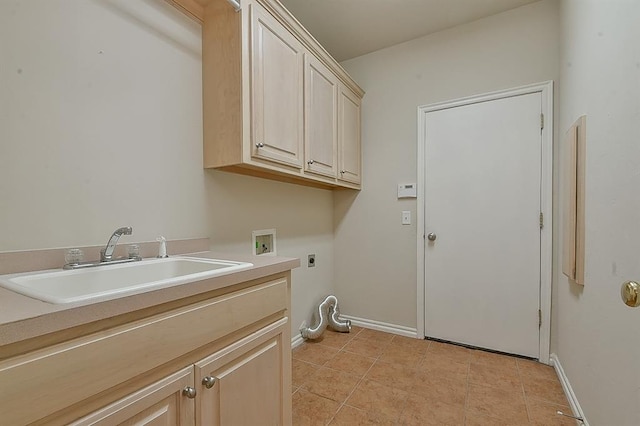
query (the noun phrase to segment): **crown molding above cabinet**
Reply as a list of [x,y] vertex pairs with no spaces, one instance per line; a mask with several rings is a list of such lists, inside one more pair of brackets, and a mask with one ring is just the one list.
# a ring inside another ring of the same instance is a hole
[[166,0],[203,25],[203,81],[204,167],[317,187],[361,189],[361,100],[365,93],[331,56],[277,0],[243,0],[239,11],[227,0]]

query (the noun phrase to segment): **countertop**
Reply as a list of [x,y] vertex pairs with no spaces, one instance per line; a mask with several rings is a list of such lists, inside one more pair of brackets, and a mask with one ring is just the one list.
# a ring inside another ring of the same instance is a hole
[[300,266],[300,260],[296,258],[265,256],[248,256],[210,252],[200,252],[183,256],[249,262],[255,266],[245,270],[224,274],[208,279],[129,296],[120,297],[104,301],[88,301],[65,304],[53,304],[37,300],[0,287],[0,346],[11,344],[55,332],[147,308],[226,287],[290,270]]

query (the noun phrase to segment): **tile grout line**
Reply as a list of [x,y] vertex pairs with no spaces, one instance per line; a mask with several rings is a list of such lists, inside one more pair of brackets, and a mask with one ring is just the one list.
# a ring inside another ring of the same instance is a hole
[[[343,401],[336,412],[327,424],[330,424],[335,418],[337,414],[346,404],[348,400],[365,378],[369,372],[376,364],[384,354],[384,349],[378,356],[374,357],[367,356],[356,352],[344,351],[346,352],[361,356],[375,360],[372,364],[363,375],[356,384],[352,390]],[[404,410],[404,409],[400,412],[398,420],[393,423],[398,424],[401,416]],[[364,328],[354,336],[350,341],[354,340],[365,328]],[[393,339],[393,338],[387,343],[386,347],[391,346]],[[349,342],[348,342],[339,350],[342,351]],[[356,407],[355,408],[364,411]]]
[[[331,418],[326,424],[329,425],[333,421],[340,410],[345,406],[347,401],[355,391],[363,380],[379,359],[381,355],[378,355],[372,364],[363,375],[359,380],[346,398],[342,402],[338,409]],[[361,333],[365,329],[363,328],[355,335],[353,337],[350,341],[356,338],[357,335]],[[364,356],[364,355],[356,353],[357,355]],[[348,343],[343,346],[344,348]],[[366,357],[370,358],[374,359],[371,357]]]
[[377,357],[376,359],[359,380],[349,394],[344,399],[341,404],[336,411],[327,424],[329,424],[333,421],[340,410],[346,405],[346,401],[348,400],[358,387],[360,384],[364,379],[366,375],[373,367],[377,361]]
[[[337,351],[332,357],[320,364],[315,364],[304,360],[300,361],[315,365],[320,368],[326,368],[344,373],[348,373],[326,366],[330,361],[341,352],[349,353],[373,360],[370,366],[357,381],[347,396],[338,403],[338,408],[328,420],[326,424],[334,422],[338,414],[346,405],[365,413],[369,411],[346,403],[370,373],[374,366],[384,363],[397,364],[392,361],[383,361],[383,357],[388,353],[390,348],[399,347],[393,343],[395,337],[385,343],[375,338],[362,337],[362,331],[367,329],[361,329],[339,347],[325,345],[318,342],[320,346],[329,347]],[[529,402],[541,402],[548,405],[563,405],[550,398],[529,398],[525,389],[525,376],[530,377],[524,372],[522,364],[516,360],[515,364],[519,385],[525,406],[525,410],[527,417],[527,424],[533,424],[533,410]],[[384,344],[377,356],[369,356],[358,352],[354,352],[344,349],[359,336],[371,342]],[[466,367],[466,383],[465,402],[463,408],[463,421],[465,425],[473,417],[469,416],[471,377],[470,373],[474,358],[472,356],[469,360]],[[416,371],[425,363],[433,342],[427,342],[427,346],[419,361],[411,368]],[[409,400],[407,397],[403,402],[403,406],[393,424],[400,424],[403,417],[408,411]],[[485,365],[494,370],[499,367],[490,363]],[[543,382],[554,381],[545,377],[539,377]],[[414,384],[406,394],[413,394]],[[298,391],[303,388],[304,384],[298,387]],[[499,420],[502,416],[496,416]]]
[[[407,367],[411,368],[414,372],[417,372],[420,366],[426,358],[428,353],[431,342],[427,340],[427,347],[425,351],[421,356],[421,359],[412,367],[407,365]],[[402,418],[407,410],[409,402],[408,398],[403,401],[404,405],[401,409],[395,424],[401,424]],[[412,395],[418,395],[413,392],[414,385],[412,385],[409,391],[405,391],[407,396]],[[397,364],[392,362],[389,364],[401,365],[405,366],[404,364]],[[384,363],[385,361],[379,360]],[[384,355],[384,353],[380,356]]]
[[[328,420],[325,424],[325,425],[329,425],[335,418],[337,414],[342,408],[344,406],[345,402],[353,392],[358,385],[359,381],[356,384],[356,385],[352,391],[340,404],[338,408]],[[338,354],[343,350],[345,346],[355,338],[361,332],[358,332],[346,343],[338,350]],[[325,364],[337,356],[337,354],[329,360],[326,361]]]
[[[429,353],[429,349],[431,345],[431,341],[427,341],[427,348],[423,355],[422,354],[422,359],[412,368],[416,371],[417,371],[419,367],[426,358],[428,353]],[[396,424],[400,424],[403,416],[407,410],[408,404],[408,399],[404,401],[404,406],[400,412],[400,414],[397,421],[396,420]],[[406,392],[409,394],[417,395],[417,394],[413,392],[413,387],[415,386],[412,386],[410,391]]]
[[[345,406],[347,401],[366,378],[374,366],[380,363],[385,363],[382,359],[391,347],[394,347],[393,342],[393,338],[386,343],[379,354],[373,357],[356,352],[346,351],[345,347],[357,337],[361,333],[359,332],[338,348],[331,346],[337,351],[336,354],[340,352],[346,352],[365,357],[373,360],[372,364],[363,374],[355,384],[352,390],[340,404],[332,417],[328,419],[329,423],[335,420],[338,412]],[[469,396],[471,383],[470,380],[470,372],[472,360],[469,360],[466,368],[466,379],[465,383],[466,387],[463,417],[463,421],[468,421],[467,414],[469,406]],[[413,370],[418,370],[420,365],[423,365],[430,351],[431,342],[427,342],[427,347],[420,360],[414,365],[409,367]],[[399,412],[396,423],[400,422],[403,415],[407,412],[408,400],[405,400],[404,407]],[[520,365],[516,362],[516,369],[520,383],[521,391],[524,393],[523,383],[521,377]],[[317,366],[331,369],[326,364],[336,357],[334,356]],[[383,343],[375,339],[366,339],[373,342]],[[530,416],[527,405],[527,416],[529,420]],[[409,395],[413,393],[413,388],[408,391]],[[524,395],[526,405],[528,400]]]
[[[333,349],[337,349],[338,352],[332,357],[327,360],[321,365],[310,363],[316,365],[321,368],[331,368],[326,366],[326,364],[333,359],[334,359],[337,354],[344,350],[345,347],[361,333],[365,329],[361,329],[361,330],[354,334],[348,341],[338,348],[326,345],[322,345],[321,343],[316,343],[325,347],[330,347]],[[331,423],[334,419],[337,414],[342,408],[345,404],[347,400],[355,390],[362,380],[368,371],[372,368],[375,362],[371,366],[358,381],[350,393],[342,402],[336,411],[332,416],[325,424],[327,425]],[[301,385],[299,389],[303,388]],[[321,395],[317,395],[319,396],[325,398]],[[352,352],[346,351],[344,351],[350,353]],[[339,370],[334,370],[337,371],[343,371]]]
[[529,402],[524,388],[524,384],[523,375],[520,368],[520,364],[519,364],[516,359],[516,366],[518,373],[518,377],[520,381],[521,389],[523,397],[525,404],[525,408],[527,413],[527,417],[530,424],[533,420],[531,414],[531,412],[529,406]]
[[463,421],[466,426],[467,423],[467,417],[469,400],[470,386],[471,385],[470,381],[471,359],[471,355],[469,361],[467,368],[466,386],[465,401],[463,412]]
[[[527,415],[527,419],[526,423],[531,425],[531,418],[528,407],[526,393],[524,389],[524,382],[521,375],[520,370],[519,364],[516,359],[514,359],[517,376],[518,380],[518,384],[523,397],[523,401],[525,405],[525,411]],[[500,415],[497,414],[493,415],[488,415],[488,417],[501,420],[510,420],[509,418],[505,418]],[[502,391],[505,390],[502,386],[486,385],[490,388],[497,389]],[[496,366],[491,365],[492,370],[496,368]],[[509,357],[509,355],[500,355],[505,356]],[[478,386],[476,383],[475,386]],[[480,386],[484,385],[479,385]]]
[[[318,369],[325,367],[325,364],[330,361],[333,357],[325,361],[321,364],[319,364],[305,360],[293,357],[292,353],[292,361],[295,359],[301,362],[309,364],[318,367]],[[337,349],[338,354],[342,349],[348,342],[341,346],[343,347],[338,348],[327,345],[324,345],[320,343],[314,343],[314,345],[320,345],[320,346],[332,349]],[[296,391],[302,389],[308,391],[304,386],[307,382],[309,378],[297,387]],[[302,344],[306,344],[306,341]],[[294,391],[292,395],[296,392]],[[323,397],[320,394],[319,396]],[[331,369],[334,370],[336,369]]]
[[[308,363],[316,366],[320,369],[325,367],[326,363],[333,359],[335,355],[334,356],[325,361],[321,364],[317,364],[309,362]],[[329,347],[333,349],[337,349],[338,351],[336,355],[348,344],[348,342],[339,348],[333,347],[327,345],[323,345],[320,343],[314,343],[324,347]],[[303,389],[308,392],[318,396],[322,398],[329,399],[321,395],[318,395],[304,388],[306,381],[297,389]],[[329,420],[326,424],[327,426],[331,422],[341,407],[341,405],[336,412]],[[308,362],[303,360],[299,360],[303,362]],[[353,339],[349,339],[349,341],[351,340]]]

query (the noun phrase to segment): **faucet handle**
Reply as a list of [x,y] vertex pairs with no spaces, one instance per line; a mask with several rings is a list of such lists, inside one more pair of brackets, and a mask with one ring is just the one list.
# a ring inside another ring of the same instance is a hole
[[138,244],[131,244],[127,246],[127,250],[128,258],[130,259],[140,259],[140,248]]

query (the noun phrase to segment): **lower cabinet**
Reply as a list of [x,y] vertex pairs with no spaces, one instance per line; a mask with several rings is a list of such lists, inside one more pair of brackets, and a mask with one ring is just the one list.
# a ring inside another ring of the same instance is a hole
[[135,425],[139,426],[148,425],[177,425],[190,426],[195,424],[195,401],[187,396],[189,389],[193,389],[194,383],[194,377],[193,366],[183,369],[157,382],[142,389],[72,423],[71,426],[105,425]]
[[290,271],[283,275],[208,299],[129,322],[124,324],[0,361],[0,425],[175,425],[187,426],[238,425],[291,425],[291,351],[289,313]]
[[291,424],[290,411],[287,406],[289,395],[282,391],[288,387],[282,382],[285,378],[283,356],[291,356],[286,351],[283,339],[284,323],[276,323],[196,363],[195,368],[196,383],[202,383],[200,398],[196,398],[196,425],[282,425]]
[[283,425],[292,423],[283,388],[287,388],[283,368],[286,362],[284,357],[288,355],[283,339],[285,329],[288,325],[286,319],[282,319],[193,364],[72,423],[73,426],[103,425],[174,425],[178,426],[203,425],[211,426],[222,425]]

